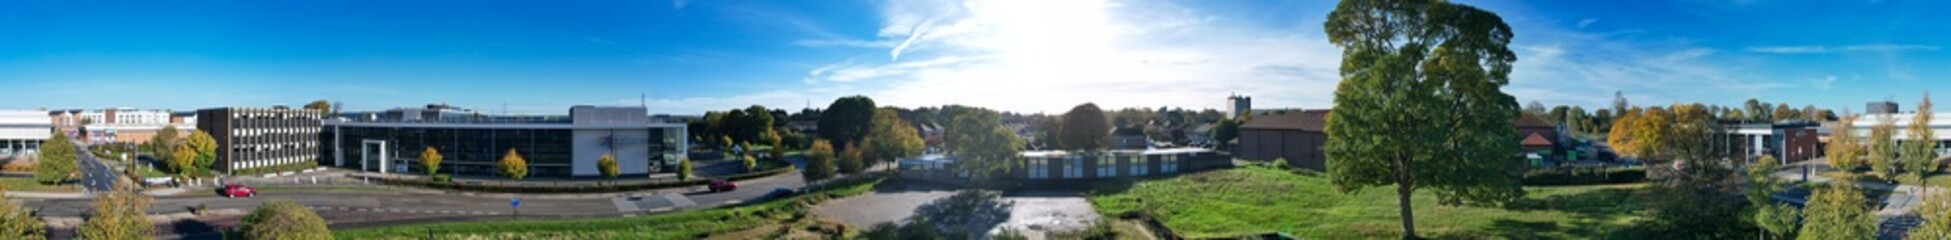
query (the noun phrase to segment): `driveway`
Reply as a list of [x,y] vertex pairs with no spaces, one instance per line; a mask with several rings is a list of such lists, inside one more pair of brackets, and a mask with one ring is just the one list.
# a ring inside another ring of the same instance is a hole
[[1005,228],[1019,230],[1031,239],[1043,239],[1046,233],[1051,232],[1084,229],[1100,218],[1082,193],[1065,191],[1024,191],[1003,193],[962,191],[956,188],[928,184],[891,181],[874,191],[860,196],[832,200],[815,207],[814,212],[821,216],[862,228],[884,223],[906,224],[918,219],[926,219],[944,226],[965,226],[982,230],[991,235]]

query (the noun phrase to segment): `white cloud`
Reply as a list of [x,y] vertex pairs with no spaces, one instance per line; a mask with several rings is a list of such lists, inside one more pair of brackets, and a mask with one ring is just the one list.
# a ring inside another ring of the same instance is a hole
[[1599,19],[1593,18],[1586,18],[1588,19],[1583,19],[1576,23],[1577,29],[1583,29],[1599,21]]
[[1921,51],[1936,51],[1942,48],[1930,45],[1900,44],[1861,44],[1859,45],[1847,45],[1834,48],[1822,46],[1765,46],[1751,47],[1746,50],[1753,52],[1777,54],[1809,54],[1843,52],[1898,52]]
[[1821,79],[1815,80],[1811,87],[1822,90],[1827,90],[1832,89],[1835,83],[1838,79],[1838,77],[1833,75],[1829,75]]

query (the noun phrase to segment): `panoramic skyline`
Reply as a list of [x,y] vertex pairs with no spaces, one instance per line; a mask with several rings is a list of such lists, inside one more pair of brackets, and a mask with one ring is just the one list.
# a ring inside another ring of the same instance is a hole
[[[441,102],[492,112],[560,114],[571,105],[647,105],[653,113],[692,114],[759,104],[783,109],[821,108],[838,96],[869,95],[881,104],[909,107],[961,104],[1012,111],[1055,113],[1087,101],[1110,108],[1145,107],[1220,108],[1229,93],[1252,96],[1257,108],[1328,108],[1331,103],[1341,52],[1325,40],[1321,24],[1335,3],[1326,1],[1134,1],[657,1],[531,2],[428,1],[412,2],[284,2],[214,1],[193,3],[28,1],[0,10],[0,77],[16,91],[0,96],[0,109],[122,107],[188,109],[222,106],[299,105],[318,98],[342,102],[352,112]],[[1950,29],[1930,11],[1950,6],[1947,2],[1889,1],[1768,2],[1676,0],[1628,3],[1457,1],[1499,13],[1517,32],[1511,47],[1520,55],[1506,91],[1524,102],[1609,107],[1613,91],[1623,91],[1635,105],[1699,102],[1734,106],[1751,97],[1769,102],[1861,111],[1865,102],[1892,99],[1909,111],[1921,92],[1951,90],[1946,80]]]

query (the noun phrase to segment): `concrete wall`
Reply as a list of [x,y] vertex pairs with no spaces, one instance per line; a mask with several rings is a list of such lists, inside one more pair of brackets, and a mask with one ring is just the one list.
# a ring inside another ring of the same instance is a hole
[[620,175],[645,174],[649,173],[649,158],[650,154],[649,144],[650,138],[648,129],[578,129],[572,133],[572,147],[571,172],[572,176],[581,177],[601,176],[597,163],[598,158],[606,153],[613,153],[618,163]]

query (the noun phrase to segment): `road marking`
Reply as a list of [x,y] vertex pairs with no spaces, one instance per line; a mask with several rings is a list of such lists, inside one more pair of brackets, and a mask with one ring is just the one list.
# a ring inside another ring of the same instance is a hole
[[640,208],[635,202],[629,201],[625,198],[611,198],[613,203],[619,212],[630,212],[639,211]]
[[688,198],[680,194],[674,193],[669,193],[661,196],[672,202],[675,207],[685,207],[694,206],[697,204]]

